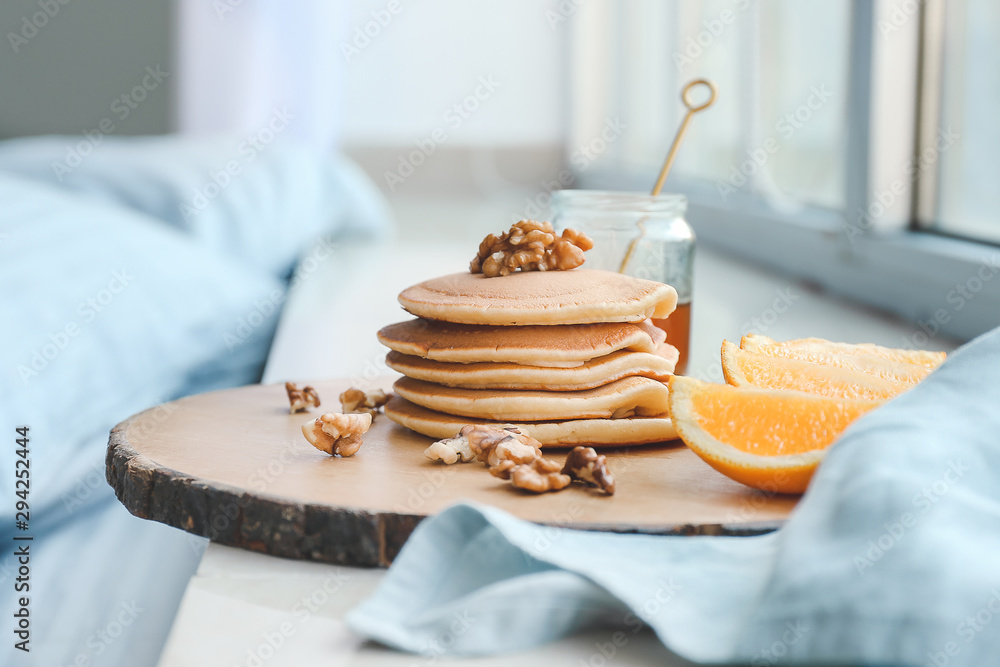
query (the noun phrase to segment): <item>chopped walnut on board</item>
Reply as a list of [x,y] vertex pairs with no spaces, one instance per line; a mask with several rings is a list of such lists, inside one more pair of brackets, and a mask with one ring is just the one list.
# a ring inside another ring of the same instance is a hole
[[366,392],[356,388],[352,387],[340,394],[339,399],[344,413],[365,413],[369,414],[374,418],[379,408],[389,401],[391,395],[379,389],[370,392]]
[[332,455],[344,457],[352,456],[359,450],[362,444],[362,436],[370,428],[372,421],[372,415],[368,413],[345,414],[341,413],[327,413],[302,425],[302,432],[308,442],[318,449]]
[[560,467],[558,463],[540,456],[527,463],[518,463],[508,460],[490,468],[490,473],[502,479],[509,479],[514,487],[538,493],[561,490],[567,487],[571,482],[571,478],[567,475],[560,472]]
[[497,426],[482,424],[471,424],[463,427],[456,437],[436,441],[423,452],[428,458],[448,464],[478,460],[484,462],[493,476],[510,481],[512,486],[536,493],[562,490],[576,480],[598,488],[608,495],[614,495],[616,482],[607,466],[607,459],[592,448],[579,446],[570,451],[563,466],[557,462],[542,457],[541,444],[519,427],[511,425]]
[[615,480],[607,466],[606,456],[597,454],[596,450],[590,447],[577,446],[569,453],[561,472],[571,478],[599,488],[609,495],[613,495],[615,491]]
[[318,394],[312,386],[305,386],[299,389],[295,383],[290,382],[286,382],[285,387],[290,405],[290,412],[294,413],[307,411],[311,407],[320,407],[320,400]]
[[569,270],[581,265],[585,262],[584,252],[593,248],[593,242],[585,233],[566,228],[561,235],[556,235],[551,223],[525,219],[514,224],[509,231],[498,235],[490,234],[481,242],[477,255],[470,264],[470,272],[482,273],[487,277],[506,276],[518,270],[524,271]]
[[517,427],[511,426],[499,427],[481,424],[464,426],[457,437],[437,441],[425,450],[425,456],[433,460],[439,460],[448,464],[478,460],[491,467],[505,460],[513,460],[519,463],[530,461],[540,455],[540,444]]
[[540,456],[541,450],[540,443],[517,427],[507,426],[500,428],[487,425],[468,425],[462,428],[460,435],[467,438],[471,449],[476,455],[477,460],[484,462],[488,467],[494,466],[505,460],[513,460],[519,463],[528,462]]
[[450,465],[459,462],[469,462],[475,459],[476,455],[470,448],[468,439],[460,435],[453,438],[444,439],[434,442],[424,451],[424,455],[431,460],[439,460],[444,463]]

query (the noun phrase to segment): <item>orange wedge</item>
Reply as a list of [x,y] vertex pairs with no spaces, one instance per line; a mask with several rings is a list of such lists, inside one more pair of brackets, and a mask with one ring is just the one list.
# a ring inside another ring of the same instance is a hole
[[800,359],[777,357],[741,349],[729,341],[724,341],[722,348],[722,367],[726,381],[733,386],[796,390],[834,398],[886,400],[912,387],[914,383],[888,379],[849,368],[822,364]]
[[846,369],[893,381],[915,384],[928,375],[933,369],[928,366],[890,359],[865,352],[859,352],[851,354],[829,351],[817,344],[798,347],[784,345],[762,336],[747,335],[742,339],[740,348],[748,352],[783,359],[794,359]]
[[671,417],[681,438],[689,448],[719,472],[748,486],[776,493],[800,493],[804,491],[827,449],[855,418],[881,405],[876,401],[831,398],[794,391],[744,388],[703,382],[682,376],[674,376],[669,379]]
[[834,355],[840,355],[839,360],[843,357],[854,357],[870,364],[878,361],[889,362],[885,367],[894,368],[900,364],[909,364],[932,370],[941,364],[946,358],[946,353],[921,350],[894,349],[871,344],[859,344],[839,343],[817,338],[809,338],[778,342],[766,336],[755,334],[748,334],[741,340],[741,348],[760,353],[789,358],[807,359],[821,363],[836,363],[827,359]]

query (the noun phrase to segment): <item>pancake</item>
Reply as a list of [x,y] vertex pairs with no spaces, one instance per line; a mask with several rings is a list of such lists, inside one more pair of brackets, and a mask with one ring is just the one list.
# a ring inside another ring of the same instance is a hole
[[643,377],[628,377],[593,389],[564,392],[473,389],[450,387],[405,377],[394,383],[395,393],[413,403],[439,412],[496,421],[542,421],[572,419],[611,418],[615,416],[656,416],[666,414],[669,408],[669,389],[664,383]]
[[549,367],[576,367],[591,359],[626,349],[639,352],[653,353],[666,337],[663,331],[648,321],[636,323],[607,323],[554,326],[525,326],[507,327],[466,325],[419,319],[388,325],[378,332],[380,342],[396,352],[442,362],[463,363],[485,362],[518,364]]
[[578,367],[568,368],[547,368],[509,363],[450,363],[431,360],[392,351],[386,357],[386,366],[411,378],[449,386],[482,389],[569,391],[589,389],[626,377],[639,376],[664,381],[674,372],[679,352],[671,345],[662,343],[655,354],[622,350],[593,359]]
[[462,426],[471,423],[499,423],[520,425],[546,448],[572,447],[583,445],[598,447],[636,445],[665,442],[677,438],[677,433],[671,419],[662,417],[643,417],[616,419],[591,419],[536,422],[496,422],[458,417],[423,408],[397,396],[393,396],[383,409],[388,418],[400,425],[435,439],[451,438],[457,435]]
[[518,272],[502,277],[487,278],[483,274],[457,273],[429,280],[406,289],[398,297],[400,304],[409,312],[420,317],[456,323],[487,325],[548,325],[605,322],[639,322],[652,317],[665,318],[676,308],[677,294],[673,287],[657,282],[639,279],[608,271],[585,269],[576,269],[569,271],[540,271]]

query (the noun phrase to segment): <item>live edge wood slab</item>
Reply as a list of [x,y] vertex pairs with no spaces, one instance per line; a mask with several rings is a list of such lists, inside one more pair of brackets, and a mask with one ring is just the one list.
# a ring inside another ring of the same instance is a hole
[[[464,499],[499,507],[521,518],[542,524],[588,530],[666,535],[756,535],[775,529],[792,510],[798,498],[751,490],[715,472],[679,442],[604,450],[617,481],[617,494],[611,497],[574,485],[564,491],[536,496],[521,492],[489,474],[481,462],[443,466],[422,456],[431,439],[406,430],[380,414],[355,457],[333,458],[311,447],[301,434],[300,425],[325,410],[339,411],[338,395],[351,384],[349,380],[313,382],[323,402],[320,410],[290,415],[283,385],[257,385],[188,397],[147,410],[120,423],[111,432],[106,461],[106,476],[120,501],[133,515],[167,524],[221,543],[279,556],[358,566],[388,567],[420,520]],[[566,451],[554,450],[546,455],[561,461]],[[389,389],[392,377],[374,384]]]

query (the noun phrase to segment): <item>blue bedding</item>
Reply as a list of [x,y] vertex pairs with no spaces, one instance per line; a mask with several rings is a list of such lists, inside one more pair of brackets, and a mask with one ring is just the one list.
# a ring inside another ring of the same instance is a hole
[[[179,531],[133,518],[118,504],[104,479],[103,464],[109,428],[148,406],[190,394],[259,380],[296,257],[320,235],[370,233],[386,225],[385,207],[373,187],[353,164],[292,145],[274,143],[247,160],[237,140],[192,141],[173,138],[104,140],[102,145],[68,172],[61,167],[70,139],[55,137],[0,143],[0,437],[4,462],[0,490],[7,501],[0,504],[0,584],[5,614],[14,607],[12,533],[33,535],[31,595],[32,624],[31,661],[5,641],[0,651],[0,664],[68,665],[83,656],[94,664],[154,664],[184,586],[198,560],[203,543]],[[18,532],[14,523],[15,427],[30,427],[30,529]],[[127,631],[111,642],[100,639],[100,632],[138,606]]]

